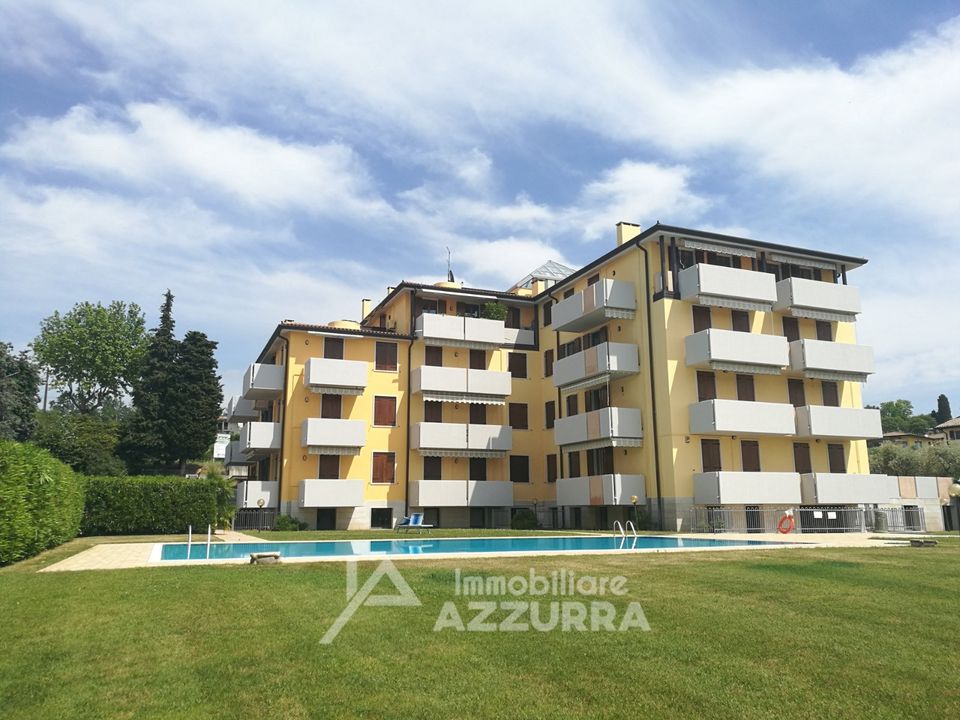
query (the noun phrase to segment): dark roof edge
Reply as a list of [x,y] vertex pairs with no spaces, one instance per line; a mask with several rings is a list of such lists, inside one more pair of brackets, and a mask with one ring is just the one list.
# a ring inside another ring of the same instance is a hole
[[261,363],[282,332],[286,330],[324,332],[335,334],[355,335],[359,337],[372,337],[410,341],[414,337],[375,328],[340,328],[327,325],[322,325],[307,323],[280,323],[273,332],[258,356],[255,362]]
[[469,294],[485,294],[522,303],[530,303],[534,302],[534,296],[520,296],[516,294],[504,291],[476,288],[447,288],[421,283],[402,281],[389,293],[362,319],[361,323],[379,311],[401,292],[406,289],[421,290],[431,290],[441,292],[447,292]]

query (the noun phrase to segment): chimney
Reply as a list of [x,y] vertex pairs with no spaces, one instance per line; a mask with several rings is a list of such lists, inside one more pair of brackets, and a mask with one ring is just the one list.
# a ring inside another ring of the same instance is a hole
[[641,231],[641,227],[636,224],[624,222],[618,222],[616,226],[617,228],[617,247],[635,238]]
[[361,322],[365,319],[370,312],[372,303],[371,299],[365,298],[361,300]]

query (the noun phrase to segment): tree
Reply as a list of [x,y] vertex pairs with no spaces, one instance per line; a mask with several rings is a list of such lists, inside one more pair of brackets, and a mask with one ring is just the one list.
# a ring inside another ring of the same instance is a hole
[[86,475],[125,475],[125,465],[114,453],[118,441],[119,423],[96,414],[55,411],[37,412],[37,427],[32,439],[35,444],[47,450],[56,458],[69,465],[76,471]]
[[928,415],[914,415],[912,403],[907,400],[900,399],[893,401],[882,402],[879,407],[883,432],[903,432],[919,434],[923,434],[931,428],[934,423],[932,417]]
[[880,445],[869,450],[869,464],[872,473],[909,476],[918,474],[920,466],[920,453],[916,450],[889,442],[885,442]]
[[944,394],[940,394],[937,399],[937,409],[934,414],[934,422],[936,426],[953,418],[948,398]]
[[94,413],[110,401],[118,401],[130,388],[132,379],[136,376],[145,346],[144,317],[138,305],[114,301],[108,306],[86,302],[77,304],[63,316],[57,311],[42,321],[40,332],[33,345],[34,352],[40,364],[49,368],[54,387],[59,391],[61,400],[80,413]]
[[217,424],[222,408],[223,394],[214,353],[218,344],[208,339],[203,332],[191,331],[186,333],[180,346],[176,364],[178,380],[176,398],[176,406],[179,419],[172,435],[173,445],[182,475],[188,460],[201,457],[216,440]]
[[939,444],[926,447],[919,451],[919,474],[929,476],[950,477],[955,478],[960,477],[960,446],[952,444]]
[[24,351],[14,356],[11,344],[0,342],[0,439],[9,439],[24,441],[30,437],[35,427],[35,414],[39,397],[40,374],[36,365]]

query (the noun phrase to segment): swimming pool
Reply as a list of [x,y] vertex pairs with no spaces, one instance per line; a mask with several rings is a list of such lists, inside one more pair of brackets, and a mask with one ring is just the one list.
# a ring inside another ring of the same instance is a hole
[[279,552],[282,558],[342,559],[382,557],[405,557],[429,555],[508,555],[514,553],[537,554],[632,551],[650,551],[783,545],[775,542],[660,536],[621,537],[620,536],[556,536],[469,538],[410,538],[382,540],[343,540],[242,543],[212,543],[208,549],[205,543],[193,543],[187,555],[187,543],[159,544],[151,559],[161,561],[247,559],[250,553]]

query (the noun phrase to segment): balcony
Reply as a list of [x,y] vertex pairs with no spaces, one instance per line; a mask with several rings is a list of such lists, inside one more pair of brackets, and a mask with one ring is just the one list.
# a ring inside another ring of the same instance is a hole
[[413,393],[421,393],[424,400],[445,402],[495,404],[503,405],[511,391],[512,378],[509,372],[433,366],[421,366],[413,370],[411,380]]
[[254,406],[254,401],[235,396],[229,400],[226,410],[226,416],[228,423],[243,423],[259,418],[259,412]]
[[795,409],[791,404],[714,399],[689,405],[689,431],[694,435],[794,435],[796,431]]
[[694,503],[698,505],[733,504],[778,504],[797,505],[801,503],[801,477],[799,473],[791,472],[738,472],[722,471],[694,474]]
[[628,506],[633,505],[631,497],[636,496],[640,505],[646,505],[645,479],[643,475],[604,474],[596,476],[569,478],[561,478],[557,480],[557,506],[621,505]]
[[490,349],[502,346],[506,338],[505,323],[500,320],[424,313],[415,319],[415,335],[427,343],[432,344],[479,349]]
[[509,507],[513,505],[513,483],[501,481],[434,480],[422,480],[411,483],[410,505],[414,507]]
[[362,394],[367,383],[367,363],[362,361],[354,361],[338,359],[316,358],[310,358],[307,363],[305,370],[305,384],[312,391],[316,393],[357,396]]
[[604,279],[589,286],[583,291],[561,301],[554,306],[552,313],[552,322],[554,331],[575,332],[583,332],[603,324],[612,319],[631,319],[635,317],[636,305],[635,290],[632,282]]
[[270,422],[248,422],[243,427],[240,434],[240,450],[249,462],[269,456],[273,452],[279,451],[281,444],[281,424]]
[[535,342],[535,335],[534,330],[523,328],[505,328],[504,333],[504,344],[513,346],[520,345],[532,346]]
[[679,287],[681,299],[703,305],[715,306],[750,311],[770,311],[777,299],[776,280],[772,274],[741,269],[698,263],[679,272]]
[[861,311],[859,292],[856,287],[845,285],[799,278],[789,278],[776,283],[777,300],[773,309],[795,317],[829,321],[854,322],[857,314]]
[[301,424],[301,446],[307,448],[310,454],[357,456],[365,442],[366,423],[361,420],[353,420],[322,418],[310,418]]
[[300,495],[299,504],[301,508],[323,508],[356,507],[364,505],[364,480],[338,479],[306,479],[300,481]]
[[556,420],[554,430],[555,444],[568,451],[606,447],[641,447],[643,438],[641,415],[641,410],[634,408],[610,407]]
[[868,439],[881,438],[883,434],[882,430],[879,410],[874,409],[808,405],[796,408],[797,432],[798,437],[810,437],[848,439]]
[[225,466],[245,466],[249,464],[248,460],[242,452],[241,440],[234,440],[226,445],[223,462]]
[[822,380],[864,382],[870,374],[874,373],[874,355],[871,347],[851,344],[807,339],[790,342],[790,366],[793,371],[802,373],[808,377]]
[[432,423],[423,422],[414,424],[412,429],[411,446],[425,456],[474,457],[496,458],[504,456],[512,447],[512,430],[509,426],[449,423]]
[[719,371],[726,371],[777,375],[789,362],[790,356],[788,343],[786,338],[779,336],[714,329],[707,329],[685,337],[686,353],[686,366],[696,368],[703,368]]
[[801,476],[801,491],[803,504],[826,505],[859,504],[885,504],[900,497],[898,479],[893,476],[870,474],[810,473]]
[[249,400],[268,400],[277,397],[283,389],[284,377],[284,367],[280,365],[254,363],[249,366],[243,377],[243,387],[242,398]]
[[560,359],[555,363],[553,379],[554,385],[569,391],[582,389],[604,384],[612,378],[639,373],[638,346],[631,344],[606,342]]
[[241,509],[262,507],[267,508],[275,508],[278,504],[279,496],[278,481],[264,481],[248,480],[237,483],[236,492],[236,506]]

